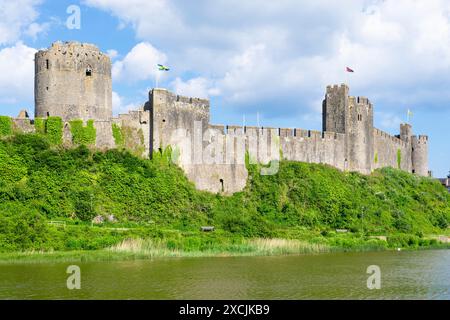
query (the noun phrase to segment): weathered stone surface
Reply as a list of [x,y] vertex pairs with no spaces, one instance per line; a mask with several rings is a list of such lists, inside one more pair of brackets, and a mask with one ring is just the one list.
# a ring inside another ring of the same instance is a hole
[[65,121],[80,119],[86,121],[90,119],[99,120],[110,120],[112,116],[112,95],[111,62],[109,57],[101,52],[96,46],[89,44],[82,44],[75,42],[56,42],[47,50],[38,51],[35,56],[35,117],[41,117],[56,116],[60,117]]
[[[111,61],[93,45],[72,43],[54,43],[51,48],[36,54],[35,113],[36,117],[59,116],[64,120],[63,139],[64,145],[70,147],[72,139],[69,121],[74,119],[93,120],[96,130],[96,147],[100,149],[119,147],[127,148],[140,155],[150,158],[156,152],[161,152],[170,146],[174,161],[185,171],[188,178],[201,190],[229,194],[244,190],[248,177],[245,161],[246,152],[251,163],[267,164],[270,171],[262,170],[261,174],[276,174],[277,162],[281,156],[287,160],[327,164],[342,170],[355,171],[367,174],[378,168],[390,166],[424,176],[428,175],[428,136],[413,136],[411,124],[400,125],[400,135],[393,136],[374,127],[374,107],[366,97],[349,97],[349,88],[345,85],[328,86],[323,104],[323,132],[296,128],[267,128],[215,125],[210,123],[210,101],[177,95],[163,89],[152,89],[149,94],[149,100],[138,110],[112,118]],[[34,128],[25,111],[14,121],[14,129],[33,133]],[[113,135],[112,125],[120,129],[121,144],[117,145]]]

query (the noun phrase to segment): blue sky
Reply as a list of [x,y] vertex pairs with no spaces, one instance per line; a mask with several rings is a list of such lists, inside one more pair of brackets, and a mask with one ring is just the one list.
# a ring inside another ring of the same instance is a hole
[[[262,0],[200,0],[194,1],[172,0],[84,0],[80,1],[42,0],[0,0],[0,114],[16,116],[23,107],[33,112],[33,56],[36,50],[47,47],[57,40],[94,43],[111,56],[113,63],[114,113],[125,112],[145,102],[150,88],[154,87],[158,73],[154,65],[162,62],[172,68],[158,80],[160,85],[180,94],[211,98],[212,123],[241,124],[245,115],[247,125],[255,125],[258,112],[261,125],[267,126],[321,129],[321,105],[326,85],[345,82],[350,85],[351,95],[367,96],[375,106],[375,126],[396,135],[400,122],[405,121],[408,107],[414,114],[412,121],[414,133],[430,135],[430,167],[436,176],[445,176],[450,169],[449,134],[450,112],[450,3],[445,0],[418,1],[406,0],[344,0],[339,2],[319,0],[310,1],[284,0],[270,2]],[[69,5],[78,5],[81,10],[81,28],[70,30],[66,25]],[[346,65],[355,70],[354,74],[345,73]]]

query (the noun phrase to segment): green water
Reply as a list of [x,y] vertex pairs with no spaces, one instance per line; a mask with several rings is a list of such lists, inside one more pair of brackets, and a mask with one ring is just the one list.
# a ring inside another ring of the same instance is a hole
[[[254,299],[450,299],[450,250],[431,251],[347,253],[300,256],[203,258],[177,258],[140,261],[78,263],[81,270],[81,290],[68,290],[66,284],[68,263],[28,264],[0,264],[0,299]],[[371,290],[367,289],[367,268],[371,265],[378,265],[381,270],[381,290]]]

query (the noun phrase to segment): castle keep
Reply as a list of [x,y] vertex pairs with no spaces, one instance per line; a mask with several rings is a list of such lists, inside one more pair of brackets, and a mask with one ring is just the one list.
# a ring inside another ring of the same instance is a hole
[[36,53],[35,64],[35,120],[30,120],[24,112],[13,121],[16,129],[28,132],[36,131],[35,123],[39,118],[60,117],[63,123],[62,140],[67,147],[75,144],[74,132],[75,121],[82,122],[86,126],[90,123],[95,129],[95,140],[91,144],[100,149],[125,148],[141,156],[150,157],[171,147],[173,160],[181,166],[190,180],[194,182],[198,189],[214,192],[234,193],[245,188],[248,175],[245,163],[245,154],[248,153],[250,161],[268,165],[261,174],[275,174],[280,156],[287,160],[328,164],[341,170],[361,172],[368,175],[375,169],[389,166],[423,176],[428,175],[428,136],[413,136],[411,124],[401,124],[399,136],[393,136],[374,127],[374,115],[373,106],[367,98],[349,96],[349,88],[345,85],[327,87],[323,105],[323,132],[296,128],[267,128],[217,125],[210,124],[210,105],[208,100],[180,96],[163,89],[152,89],[147,100],[140,109],[113,118],[112,101],[111,60],[93,45],[87,44],[56,42],[49,49]]

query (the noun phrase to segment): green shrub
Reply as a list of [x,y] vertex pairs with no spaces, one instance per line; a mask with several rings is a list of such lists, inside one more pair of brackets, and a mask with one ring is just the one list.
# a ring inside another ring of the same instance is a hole
[[[271,176],[261,176],[257,165],[248,166],[249,179],[244,190],[231,196],[217,195],[196,190],[180,168],[171,164],[171,148],[155,153],[152,160],[142,159],[125,150],[92,151],[82,143],[74,149],[52,148],[49,134],[16,134],[0,141],[0,250],[9,251],[34,249],[39,250],[95,249],[105,247],[128,237],[148,237],[167,238],[174,248],[192,249],[207,248],[209,244],[196,239],[200,226],[211,225],[216,228],[217,241],[257,237],[298,239],[315,243],[348,248],[366,246],[373,247],[417,247],[434,243],[425,236],[431,234],[444,234],[450,217],[450,195],[439,182],[390,168],[377,170],[370,176],[343,172],[325,165],[281,161],[278,174]],[[133,225],[133,231],[117,234],[100,227],[90,227],[90,220],[97,215],[114,215],[121,225]],[[78,142],[87,141],[82,122],[75,122],[71,129],[78,133]],[[52,219],[68,221],[70,225],[64,230],[45,224]],[[367,239],[371,235],[388,235],[388,243]],[[355,233],[337,234],[334,229],[347,229]],[[183,234],[194,234],[190,241],[185,241]],[[17,231],[25,234],[13,236]]]
[[8,136],[12,134],[12,120],[10,117],[6,116],[0,116],[0,136]]

